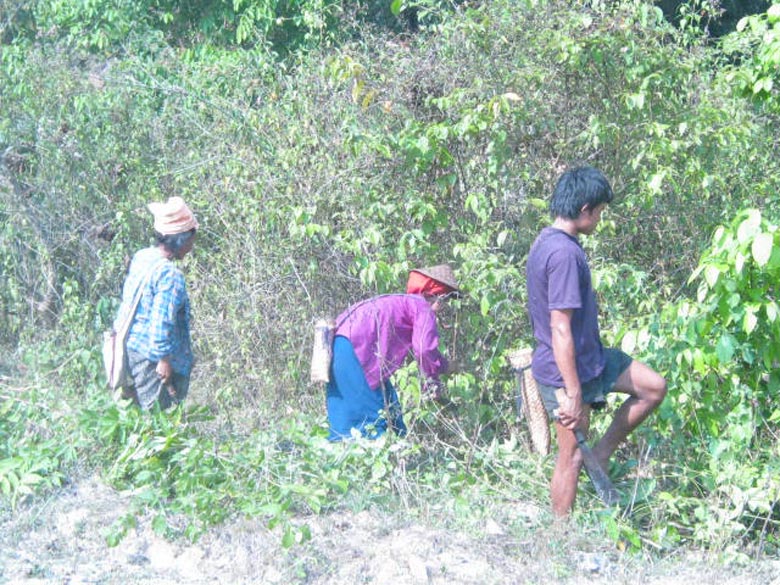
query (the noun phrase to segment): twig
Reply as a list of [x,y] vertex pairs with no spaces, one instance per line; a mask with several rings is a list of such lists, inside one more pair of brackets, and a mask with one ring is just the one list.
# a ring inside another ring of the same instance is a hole
[[307,288],[305,284],[301,278],[295,266],[294,262],[292,258],[288,258],[288,262],[289,262],[297,279],[304,291],[306,295],[310,305],[312,304],[312,299]]
[[69,363],[73,360],[79,355],[78,352],[73,352],[71,356],[66,359],[52,369],[44,373],[45,376],[47,376],[57,372],[63,367]]

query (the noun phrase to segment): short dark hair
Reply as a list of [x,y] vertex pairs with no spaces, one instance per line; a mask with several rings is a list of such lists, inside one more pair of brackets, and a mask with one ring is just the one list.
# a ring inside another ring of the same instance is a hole
[[570,219],[578,218],[583,207],[593,208],[603,203],[610,203],[613,198],[613,191],[606,177],[598,170],[589,166],[583,166],[568,170],[560,177],[554,190],[550,204],[550,211],[553,217],[562,217]]
[[174,254],[178,254],[178,253],[196,233],[196,228],[191,228],[193,229],[181,233],[164,235],[156,231],[155,232],[155,236],[157,243],[163,245],[168,250]]

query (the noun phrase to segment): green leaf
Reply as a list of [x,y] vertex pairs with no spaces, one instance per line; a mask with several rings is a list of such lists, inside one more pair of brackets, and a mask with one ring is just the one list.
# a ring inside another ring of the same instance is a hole
[[489,299],[485,296],[483,296],[480,302],[480,309],[481,313],[483,316],[487,316],[489,312],[490,308],[490,303]]
[[747,258],[744,254],[738,251],[736,254],[735,263],[735,270],[737,274],[741,274],[744,267],[744,264]]
[[296,541],[298,544],[302,544],[310,540],[311,540],[311,528],[307,525],[303,525],[297,530],[296,537]]
[[660,194],[665,174],[662,171],[661,173],[657,173],[652,176],[648,183],[648,186],[651,192],[655,194]]
[[632,331],[628,331],[624,336],[621,342],[621,350],[630,355],[633,353],[636,347],[636,334]]
[[403,1],[401,0],[394,0],[391,4],[390,9],[393,15],[395,16],[399,16],[403,6]]
[[754,311],[746,311],[743,322],[743,328],[746,334],[750,335],[753,331],[757,325],[758,321],[757,317]]
[[42,476],[36,473],[29,472],[24,474],[20,477],[20,485],[33,486],[40,484],[43,480]]
[[693,272],[688,279],[688,284],[690,284],[694,282],[699,276],[704,269],[705,267],[704,265],[700,264]]
[[710,265],[705,268],[704,273],[705,279],[710,288],[713,288],[717,282],[720,276],[720,269],[716,266]]
[[753,240],[751,248],[753,257],[759,267],[765,266],[768,262],[772,252],[773,242],[772,234],[766,233],[761,233]]
[[719,340],[716,347],[716,354],[720,363],[725,364],[729,363],[733,357],[735,352],[735,340],[730,334],[723,334]]
[[633,94],[629,94],[626,98],[627,106],[631,109],[636,109],[640,110],[644,107],[645,103],[645,94],[642,92]]
[[168,526],[165,516],[161,514],[157,514],[154,518],[152,522],[152,528],[156,535],[163,535],[166,533]]
[[746,211],[747,218],[741,222],[737,230],[737,238],[740,244],[744,244],[759,233],[761,221],[761,215],[759,211],[754,209]]
[[766,304],[764,308],[766,313],[767,318],[770,323],[772,323],[777,319],[779,312],[778,306],[776,302],[771,302]]
[[286,526],[284,532],[282,539],[282,544],[283,548],[288,549],[294,545],[296,541],[296,536],[294,531],[291,526]]

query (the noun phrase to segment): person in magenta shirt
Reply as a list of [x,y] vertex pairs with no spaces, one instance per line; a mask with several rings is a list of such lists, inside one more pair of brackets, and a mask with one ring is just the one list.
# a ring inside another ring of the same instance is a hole
[[330,430],[329,440],[336,441],[351,437],[354,429],[365,437],[376,438],[385,433],[389,428],[402,436],[406,431],[397,393],[389,378],[413,355],[423,376],[423,389],[437,397],[441,375],[448,371],[448,362],[439,349],[439,336],[436,316],[448,298],[460,292],[450,267],[445,264],[410,271],[406,294],[390,294],[377,296],[352,305],[336,319],[330,380],[327,386],[326,404]]

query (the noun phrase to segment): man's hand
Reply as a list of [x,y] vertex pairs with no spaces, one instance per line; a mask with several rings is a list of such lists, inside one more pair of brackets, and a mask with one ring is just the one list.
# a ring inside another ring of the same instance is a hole
[[551,316],[552,346],[554,358],[562,377],[564,388],[555,392],[559,403],[559,421],[561,425],[572,431],[586,421],[583,412],[583,406],[581,388],[576,365],[575,343],[572,334],[571,325],[573,310],[568,308],[561,310],[551,310]]
[[562,389],[555,393],[559,403],[558,414],[558,419],[561,425],[572,431],[580,426],[585,422],[582,398],[581,393],[565,389]]
[[156,370],[158,377],[163,383],[168,384],[172,376],[173,372],[172,367],[169,362],[167,358],[163,358],[157,363]]
[[423,385],[423,398],[435,401],[441,401],[444,395],[445,389],[444,385],[441,381],[432,379],[426,379]]

